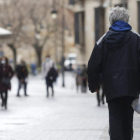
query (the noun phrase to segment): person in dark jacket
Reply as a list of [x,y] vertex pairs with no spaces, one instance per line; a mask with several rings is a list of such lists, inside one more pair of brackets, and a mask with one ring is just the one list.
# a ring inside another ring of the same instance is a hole
[[49,87],[51,87],[52,91],[52,96],[54,96],[54,91],[53,84],[56,80],[58,76],[58,74],[55,68],[54,69],[54,64],[53,67],[51,67],[48,73],[46,78],[47,92],[47,97],[49,97]]
[[17,76],[19,83],[17,95],[17,97],[20,97],[20,94],[19,94],[22,84],[24,87],[24,95],[27,96],[28,96],[27,93],[27,85],[28,71],[26,65],[26,63],[22,60],[20,65],[17,66],[16,69]]
[[81,72],[82,80],[82,92],[85,93],[87,92],[87,69],[85,64],[83,64],[82,73]]
[[99,81],[101,72],[103,75],[103,89],[106,95],[109,111],[110,138],[110,140],[133,140],[133,114],[134,112],[131,106],[134,99],[139,98],[140,88],[140,83],[139,78],[140,80],[140,36],[136,32],[132,30],[132,27],[128,24],[129,20],[129,15],[127,10],[119,7],[111,8],[109,19],[111,26],[108,32],[100,38],[98,42],[96,43],[88,63],[88,78],[89,88],[91,92],[98,92],[100,87]]
[[8,90],[12,89],[11,88],[11,84],[10,81],[14,74],[14,73],[11,67],[8,63],[8,59],[7,58],[3,56],[2,58],[1,56],[0,63],[0,93],[2,101],[2,106],[1,104],[2,108],[4,106],[6,110],[7,108],[7,104],[8,94]]
[[78,92],[79,86],[81,86],[81,88],[82,88],[81,84],[82,86],[82,75],[81,77],[82,71],[80,66],[78,66],[75,72],[76,76],[76,82],[77,94]]

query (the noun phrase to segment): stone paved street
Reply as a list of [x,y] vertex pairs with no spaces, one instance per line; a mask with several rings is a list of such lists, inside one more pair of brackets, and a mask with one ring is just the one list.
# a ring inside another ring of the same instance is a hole
[[[13,88],[9,95],[8,110],[0,109],[0,140],[109,140],[107,132],[108,126],[108,118],[107,105],[98,108],[96,104],[96,98],[95,94],[87,93],[88,94],[76,93],[75,87],[75,83],[73,75],[68,74],[66,78],[66,89],[61,88],[61,78],[58,79],[58,83],[55,89],[55,95],[52,99],[51,95],[47,100],[46,95],[45,84],[43,80],[40,76],[36,77],[30,77],[29,80],[28,94],[31,96],[25,98],[23,95],[23,91],[21,91],[21,97],[19,98],[16,97],[17,85],[17,81],[15,77],[12,81]],[[136,114],[135,119],[135,129],[136,131],[134,140],[138,140],[140,137],[140,116]]]

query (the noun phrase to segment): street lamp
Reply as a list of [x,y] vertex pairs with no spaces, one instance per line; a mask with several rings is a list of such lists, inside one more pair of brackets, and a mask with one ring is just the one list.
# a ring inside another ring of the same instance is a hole
[[57,12],[54,8],[51,13],[53,19],[56,19],[57,17]]
[[53,0],[53,9],[51,13],[53,19],[56,19],[57,17],[57,11],[55,9],[55,0]]

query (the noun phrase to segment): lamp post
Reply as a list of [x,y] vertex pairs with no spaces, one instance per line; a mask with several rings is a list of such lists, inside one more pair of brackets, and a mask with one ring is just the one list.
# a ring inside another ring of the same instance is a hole
[[62,87],[65,87],[65,79],[64,66],[64,58],[65,60],[64,56],[65,42],[65,37],[64,39],[65,35],[65,19],[64,6],[65,0],[62,0]]
[[53,9],[51,13],[53,19],[56,19],[57,17],[57,12],[55,8],[55,0],[53,0]]
[[55,0],[53,0],[53,9],[51,13],[51,15],[54,20],[54,33],[55,31],[54,38],[54,45],[55,53],[55,57],[56,65],[58,60],[57,59],[57,23],[56,25],[57,12],[55,8]]
[[[62,52],[61,57],[62,55],[61,61],[62,75],[62,87],[65,87],[65,80],[64,76],[65,78],[64,67],[64,53],[65,43],[63,42],[65,42],[64,38],[65,34],[64,29],[65,31],[64,27],[65,29],[65,19],[64,8],[64,4],[65,0],[62,0]],[[55,0],[53,0],[53,9],[51,13],[52,14],[52,18],[55,19],[57,18],[57,11],[55,9]],[[56,37],[56,33],[55,35],[55,39],[54,43],[55,47],[56,51],[55,49],[56,55],[55,53],[56,60],[57,62],[57,50]],[[57,29],[56,23],[55,21],[55,31],[57,30],[56,27]]]
[[57,12],[58,11],[54,10],[50,13],[52,14],[52,18],[55,19],[57,18]]

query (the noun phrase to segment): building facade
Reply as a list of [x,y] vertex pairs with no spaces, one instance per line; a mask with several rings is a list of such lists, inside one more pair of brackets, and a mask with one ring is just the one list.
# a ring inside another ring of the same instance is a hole
[[120,6],[124,6],[129,10],[130,14],[130,23],[133,29],[139,33],[140,33],[140,0],[70,0],[69,3],[70,3],[74,13],[75,19],[75,47],[78,48],[78,60],[76,60],[80,63],[87,63],[96,42],[103,34],[107,32],[110,26],[109,23],[108,19],[108,15],[110,7]]

